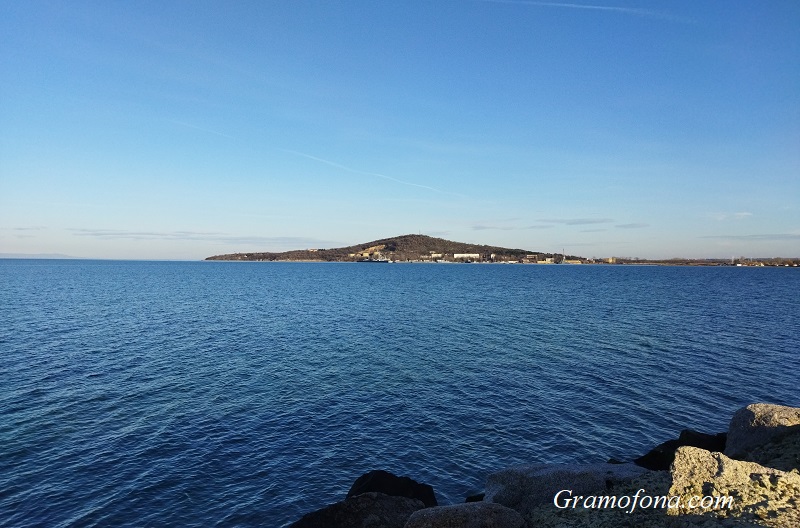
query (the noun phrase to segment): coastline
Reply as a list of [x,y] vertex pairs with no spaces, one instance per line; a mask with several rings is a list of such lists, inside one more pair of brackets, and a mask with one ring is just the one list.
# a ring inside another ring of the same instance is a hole
[[[488,261],[474,262],[445,261],[441,262],[421,261],[411,260],[409,261],[391,261],[390,264],[401,264],[405,265],[416,264],[430,265],[445,264],[511,265],[557,267],[591,266],[600,267],[638,266],[657,267],[712,267],[751,268],[799,268],[800,264],[785,264],[777,265],[771,264],[755,265],[736,265],[726,264],[719,261],[710,262],[706,261],[669,263],[671,262],[620,262],[612,264],[599,262],[564,263],[558,264],[541,262],[537,263],[531,262],[492,262]],[[281,263],[328,263],[357,264],[362,262],[351,260],[290,259],[216,259],[206,258],[200,262]]]

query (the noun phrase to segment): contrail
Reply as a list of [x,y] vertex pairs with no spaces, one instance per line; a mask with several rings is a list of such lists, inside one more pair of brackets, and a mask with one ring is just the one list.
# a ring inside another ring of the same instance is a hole
[[582,4],[558,2],[545,2],[533,0],[476,0],[481,2],[523,5],[543,7],[550,7],[604,11],[614,12],[633,15],[652,17],[676,21],[686,21],[677,17],[661,12],[646,9],[611,6]]
[[404,185],[416,187],[432,191],[443,194],[456,195],[454,196],[464,197],[460,194],[441,190],[433,187],[406,181],[382,174],[378,173],[362,171],[328,160],[297,151],[286,149],[280,149],[286,152],[317,161],[346,171],[357,174],[380,178]]

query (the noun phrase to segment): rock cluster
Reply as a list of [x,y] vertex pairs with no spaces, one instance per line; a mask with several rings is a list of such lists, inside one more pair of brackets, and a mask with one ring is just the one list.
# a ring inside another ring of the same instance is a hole
[[455,505],[438,507],[433,490],[429,485],[419,483],[407,477],[399,477],[385,471],[378,470],[365,473],[355,481],[345,500],[308,514],[293,524],[289,528],[525,528],[525,522],[518,512],[501,505],[484,502],[473,502]]
[[727,439],[727,433],[719,433],[715,435],[702,433],[688,429],[681,431],[678,439],[669,440],[660,444],[644,455],[632,461],[642,467],[653,470],[669,470],[675,457],[675,453],[678,448],[684,446],[690,446],[704,449],[708,451],[722,452],[725,448]]
[[757,403],[738,410],[734,415],[730,424],[727,442],[724,451],[727,456],[735,458],[747,456],[750,451],[757,447],[762,446],[800,429],[800,408]]
[[[690,447],[682,447],[677,450],[671,471],[672,483],[669,494],[682,497],[681,506],[668,510],[671,515],[689,514],[711,516],[720,519],[732,519],[750,525],[778,527],[800,527],[800,408],[766,404],[752,404],[736,412],[731,421],[724,453],[708,451]],[[726,496],[734,499],[723,508],[700,509],[687,507],[687,498],[697,496]]]
[[525,515],[542,506],[554,509],[553,500],[555,495],[561,490],[571,490],[570,496],[586,496],[612,488],[644,474],[647,470],[630,463],[620,464],[601,463],[599,464],[563,464],[559,465],[541,464],[512,468],[490,474],[487,480],[485,501],[504,505]]
[[672,471],[672,485],[669,491],[670,495],[681,497],[680,505],[668,511],[673,515],[703,513],[705,508],[691,508],[687,505],[692,497],[732,497],[731,503],[723,505],[714,504],[709,508],[716,517],[761,520],[770,526],[800,526],[800,474],[796,471],[786,472],[751,462],[734,460],[721,453],[715,453],[692,447],[680,447],[677,452]]
[[469,503],[438,507],[419,510],[413,513],[404,528],[525,528],[526,524],[522,516],[516,511],[498,504],[483,502],[471,502]]
[[347,499],[368,492],[379,492],[387,495],[411,498],[420,500],[426,508],[438,505],[433,488],[429,485],[419,483],[408,477],[398,477],[386,471],[380,470],[373,470],[359,477],[353,484],[347,495]]
[[[712,435],[685,430],[678,439],[667,441],[632,463],[611,462],[602,464],[564,465],[537,464],[506,469],[489,475],[484,494],[470,497],[464,504],[438,506],[432,487],[382,471],[372,471],[356,480],[345,500],[304,516],[290,528],[445,528],[650,527],[793,527],[800,528],[800,408],[766,404],[754,404],[735,412],[727,433]],[[585,506],[615,497],[633,497],[644,493],[653,498],[664,497],[662,506],[648,508],[643,500],[638,509],[620,506],[599,508]],[[728,501],[714,504],[690,502],[693,497],[722,497]],[[560,507],[553,498],[560,492],[562,499]]]
[[420,500],[403,497],[398,497],[375,492],[368,492],[344,500],[303,516],[300,520],[292,524],[290,528],[404,528],[406,522],[415,511],[422,509],[424,505]]

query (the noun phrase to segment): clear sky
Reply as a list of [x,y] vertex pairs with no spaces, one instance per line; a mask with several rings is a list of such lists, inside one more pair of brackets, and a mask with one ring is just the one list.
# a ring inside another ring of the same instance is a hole
[[0,1],[0,253],[57,253],[80,257],[154,259],[200,259],[213,254],[344,246],[400,234],[419,233],[461,241],[587,256],[691,257],[800,256],[800,1],[690,0],[537,2],[522,0],[284,1],[21,2]]

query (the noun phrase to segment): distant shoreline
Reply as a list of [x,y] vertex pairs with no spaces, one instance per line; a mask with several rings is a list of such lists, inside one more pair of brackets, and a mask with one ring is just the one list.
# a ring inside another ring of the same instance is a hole
[[[555,264],[551,263],[497,262],[475,262],[467,263],[455,261],[434,262],[426,261],[392,261],[391,264],[422,264],[426,265],[463,264],[498,265],[551,266],[602,266],[606,267],[629,266],[697,267],[779,267],[800,267],[800,259],[784,259],[794,261],[790,264],[778,264],[761,261],[751,264],[732,264],[723,260],[716,261],[712,260],[685,261],[677,262],[651,261],[622,261],[613,263],[603,262],[590,262]],[[322,263],[359,264],[358,261],[339,260],[288,259],[265,259],[261,260],[251,259],[204,259],[203,262],[267,263]]]
[[710,266],[771,266],[800,267],[800,257],[788,258],[779,257],[769,258],[696,259],[684,258],[656,259],[643,259],[636,257],[612,257],[600,259],[566,254],[564,250],[560,253],[551,253],[540,251],[459,242],[418,234],[409,234],[392,237],[339,248],[313,248],[276,252],[255,252],[224,254],[208,257],[204,260],[241,261],[333,262],[459,263],[584,264],[621,265]]

